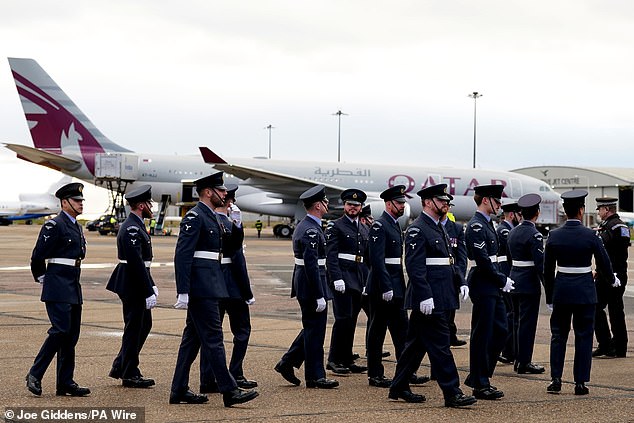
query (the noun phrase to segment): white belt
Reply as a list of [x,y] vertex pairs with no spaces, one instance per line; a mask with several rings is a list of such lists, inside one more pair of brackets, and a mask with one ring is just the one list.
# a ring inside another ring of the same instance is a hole
[[512,266],[517,267],[531,267],[535,266],[535,265],[534,261],[528,261],[512,260]]
[[[304,266],[304,259],[294,258],[295,265],[302,266]],[[317,262],[319,266],[325,266],[326,264],[326,259],[318,259]]]
[[[492,263],[494,263],[503,260],[499,260],[499,257],[495,255],[493,255],[488,257]],[[477,266],[476,261],[474,260],[469,260],[469,264],[473,267]],[[504,257],[504,261],[506,261],[506,257]]]
[[229,257],[222,257],[221,262],[221,264],[230,264],[232,263],[232,259]]
[[384,261],[385,264],[401,265],[401,258],[385,258]]
[[340,259],[357,262],[359,263],[363,263],[363,256],[354,255],[352,254],[342,253],[338,253],[338,258]]
[[507,256],[496,256],[497,258],[497,262],[506,262],[507,260]]
[[[144,263],[145,267],[150,268],[152,262],[150,261],[144,261]],[[127,264],[129,262],[126,260],[119,260],[119,263],[123,264]]]
[[198,258],[213,260],[219,260],[221,257],[220,253],[216,252],[206,251],[195,251],[193,257]]
[[80,259],[60,258],[49,258],[48,260],[48,264],[57,264],[75,267],[80,267],[81,261]]
[[581,274],[588,273],[592,271],[592,267],[591,266],[583,267],[567,267],[557,266],[557,271],[562,273],[575,274]]
[[444,258],[426,258],[426,265],[432,265],[441,266],[454,264],[452,258],[448,257]]

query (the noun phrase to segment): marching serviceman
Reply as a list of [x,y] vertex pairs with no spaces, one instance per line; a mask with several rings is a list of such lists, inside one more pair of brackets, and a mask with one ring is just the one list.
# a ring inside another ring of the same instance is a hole
[[481,185],[474,188],[474,200],[477,206],[477,210],[467,226],[465,236],[468,256],[471,266],[467,280],[471,299],[473,304],[471,326],[470,353],[470,372],[465,381],[466,385],[472,387],[474,396],[479,399],[494,400],[504,397],[504,393],[490,384],[497,360],[506,340],[507,332],[506,309],[501,294],[503,292],[510,292],[513,288],[513,281],[497,269],[498,239],[490,217],[498,214],[504,185]]
[[[397,362],[396,371],[388,395],[390,399],[402,399],[408,402],[424,402],[425,396],[413,393],[410,389],[409,380],[412,374],[418,367],[425,353],[429,354],[429,359],[439,385],[443,392],[446,407],[469,406],[477,401],[473,396],[465,396],[461,390],[458,372],[451,352],[447,311],[451,309],[456,310],[458,303],[458,290],[455,283],[454,262],[448,238],[443,226],[439,219],[447,213],[451,196],[446,192],[447,184],[440,184],[421,189],[418,193],[422,200],[423,211],[415,221],[408,227],[405,238],[405,264],[409,280],[405,295],[405,308],[411,309],[405,347]],[[468,296],[468,288],[464,285],[461,290],[465,300]]]
[[359,216],[367,196],[364,192],[358,189],[352,188],[343,191],[340,196],[344,206],[344,215],[330,224],[326,231],[326,245],[327,259],[326,264],[329,282],[334,292],[332,303],[335,321],[332,330],[327,368],[337,374],[358,373],[366,371],[367,367],[354,364],[352,348],[357,320],[361,308],[362,294],[368,273],[367,262],[368,228],[359,222]]
[[572,321],[575,337],[574,376],[575,386],[574,395],[586,395],[590,392],[585,383],[590,380],[595,309],[597,301],[597,292],[591,266],[593,256],[598,270],[605,278],[602,283],[607,283],[614,287],[620,286],[620,281],[613,273],[609,257],[599,237],[590,229],[583,226],[581,222],[585,211],[585,197],[589,194],[584,190],[574,190],[561,193],[564,211],[567,217],[566,223],[550,233],[545,247],[544,264],[544,274],[546,301],[549,308],[552,312],[550,320],[551,332],[551,343],[550,360],[552,381],[547,388],[547,393],[560,393],[568,335]]
[[[592,354],[596,357],[604,355],[615,357],[626,357],[628,339],[624,308],[623,297],[627,282],[627,271],[628,249],[630,245],[630,232],[628,226],[622,221],[617,213],[617,198],[611,197],[603,198],[596,198],[598,214],[602,221],[599,227],[598,233],[602,240],[612,264],[614,271],[621,282],[621,286],[614,288],[604,281],[605,277],[600,273],[596,274],[598,302],[596,310],[595,333],[598,343],[597,349]],[[609,312],[609,326],[605,311],[606,306]]]
[[56,396],[85,396],[90,394],[90,389],[78,385],[73,378],[75,363],[75,347],[79,339],[82,309],[82,292],[80,282],[80,266],[86,252],[86,244],[81,227],[75,218],[83,212],[83,183],[71,183],[63,186],[56,191],[55,195],[61,202],[61,212],[43,225],[31,257],[31,271],[35,281],[42,284],[41,300],[45,303],[51,327],[48,331],[48,335],[35,359],[34,363],[26,377],[26,385],[29,391],[38,396],[42,394],[41,380],[53,358],[57,353],[56,386]]
[[327,301],[332,298],[326,277],[326,242],[322,228],[321,219],[328,211],[328,201],[323,184],[307,189],[300,197],[308,214],[297,226],[293,234],[293,248],[295,265],[293,273],[291,297],[296,297],[302,313],[302,329],[280,361],[276,365],[274,369],[287,381],[297,386],[302,382],[295,376],[293,368],[299,368],[303,362],[307,388],[331,389],[339,385],[338,381],[326,378],[324,366],[324,346],[327,318]]
[[543,282],[543,262],[544,252],[543,237],[534,224],[539,216],[541,197],[537,194],[527,194],[519,198],[517,205],[521,208],[523,221],[509,233],[507,243],[507,251],[508,263],[512,265],[510,277],[515,283],[515,289],[510,293],[515,307],[514,314],[514,324],[517,328],[515,339],[515,371],[519,374],[539,374],[545,371],[544,367],[532,362],[533,350],[538,320],[541,289]]
[[200,350],[204,360],[211,365],[219,390],[223,395],[223,402],[226,407],[249,401],[258,396],[257,391],[240,389],[227,368],[222,328],[219,309],[219,300],[229,297],[220,262],[222,255],[222,228],[213,209],[223,206],[226,189],[223,182],[223,172],[218,172],[194,181],[200,201],[182,218],[174,259],[177,294],[177,301],[174,307],[180,309],[187,309],[187,317],[178,354],[169,400],[170,404],[187,403],[200,404],[208,401],[207,396],[193,393],[188,387],[191,365]]
[[157,303],[158,290],[150,273],[150,267],[153,256],[151,239],[146,230],[144,219],[153,219],[151,191],[151,185],[144,185],[125,195],[131,209],[129,216],[120,226],[117,236],[118,263],[105,288],[117,294],[121,300],[123,309],[124,329],[120,351],[114,360],[109,376],[116,379],[122,378],[123,387],[148,388],[155,384],[153,379],[143,377],[139,369],[139,355],[152,326],[151,310]]

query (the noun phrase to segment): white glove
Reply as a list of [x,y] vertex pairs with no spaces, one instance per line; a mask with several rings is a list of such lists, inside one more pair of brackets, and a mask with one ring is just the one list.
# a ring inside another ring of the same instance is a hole
[[366,296],[368,295],[366,291],[366,287],[364,286],[362,291],[362,295]]
[[391,291],[384,292],[382,295],[382,298],[383,300],[388,302],[392,300],[393,296],[393,290],[389,290]]
[[553,304],[547,304],[547,308],[549,312],[552,312],[553,310]]
[[515,289],[514,286],[514,281],[508,277],[507,277],[505,286],[502,289],[503,292],[509,292]]
[[229,215],[231,220],[234,221],[237,226],[240,227],[242,218],[241,211],[234,203],[230,208],[230,213]]
[[159,295],[159,291],[157,286],[155,285],[152,286],[154,293],[154,294],[157,298]]
[[345,282],[342,280],[338,280],[334,281],[334,287],[337,292],[344,293],[345,291]]
[[431,315],[434,308],[434,303],[433,298],[428,298],[428,299],[421,301],[419,306],[420,308],[421,313],[425,315]]
[[253,305],[255,302],[256,301],[254,297],[250,299],[245,301],[247,305]]
[[45,275],[41,275],[37,277],[37,283],[42,284],[43,284]]
[[460,296],[461,296],[463,301],[466,301],[469,297],[469,288],[467,285],[463,285],[461,286],[460,287]]
[[615,272],[614,275],[615,280],[612,285],[613,288],[616,288],[621,286],[621,282],[617,276]]
[[188,307],[189,297],[187,293],[183,294],[178,294],[176,304],[174,304],[174,308],[179,309],[187,309]]
[[146,309],[151,309],[155,307],[157,303],[156,299],[157,301],[156,294],[155,296],[154,294],[149,297],[146,298]]
[[326,308],[326,300],[322,297],[318,299],[317,300],[317,305],[316,312],[323,312]]

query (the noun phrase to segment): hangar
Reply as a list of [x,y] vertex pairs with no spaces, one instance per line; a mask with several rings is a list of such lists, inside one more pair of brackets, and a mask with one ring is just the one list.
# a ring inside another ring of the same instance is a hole
[[615,197],[619,199],[618,207],[620,212],[634,212],[634,197],[633,193],[634,183],[634,168],[581,167],[567,166],[549,166],[545,165],[515,169],[511,171],[537,178],[549,184],[556,192],[561,193],[574,189],[585,189],[589,192],[586,210],[589,215],[591,225],[596,223],[595,198],[600,197]]

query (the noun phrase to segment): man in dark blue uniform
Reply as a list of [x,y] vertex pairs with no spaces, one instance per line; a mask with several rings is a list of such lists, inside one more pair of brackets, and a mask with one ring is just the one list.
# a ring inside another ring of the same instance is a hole
[[303,362],[307,388],[331,389],[339,385],[338,381],[326,378],[324,366],[324,345],[327,317],[327,300],[332,298],[326,277],[326,241],[322,230],[321,219],[328,211],[328,201],[323,184],[307,189],[300,197],[308,214],[297,226],[293,234],[293,249],[295,265],[293,273],[291,297],[296,297],[302,313],[302,328],[288,350],[274,368],[287,381],[297,386],[301,383],[294,373],[293,367],[299,368]]
[[359,215],[367,196],[362,190],[351,188],[343,191],[340,196],[344,206],[344,216],[330,223],[326,231],[326,242],[328,279],[334,294],[332,302],[335,320],[332,330],[327,368],[337,374],[360,373],[367,370],[367,367],[355,364],[352,358],[352,348],[357,320],[361,307],[362,293],[368,273],[367,263],[368,227],[359,223]]
[[411,392],[409,385],[409,377],[418,367],[425,353],[429,353],[429,359],[444,397],[446,407],[458,407],[470,405],[477,401],[473,396],[465,396],[461,391],[459,377],[450,346],[448,319],[447,311],[458,307],[458,290],[455,283],[454,260],[448,238],[440,219],[447,212],[451,198],[446,192],[447,184],[439,184],[422,189],[418,193],[422,200],[423,211],[415,221],[408,227],[405,238],[405,264],[409,278],[409,282],[405,295],[405,308],[411,309],[405,347],[397,362],[396,371],[388,395],[390,399],[403,399],[407,402],[421,402],[425,400],[424,396]]
[[[624,308],[623,297],[627,282],[627,269],[628,251],[630,244],[630,234],[629,227],[622,221],[617,213],[617,198],[612,197],[596,198],[598,214],[602,221],[599,227],[598,233],[602,240],[612,264],[614,271],[621,282],[621,286],[614,288],[604,281],[605,277],[600,273],[596,274],[598,302],[595,319],[595,333],[598,343],[598,347],[593,353],[594,357],[604,356],[617,357],[626,357],[628,339]],[[605,311],[606,306],[609,312],[609,326]]]
[[[511,265],[507,260],[507,241],[510,231],[520,223],[521,219],[521,215],[520,210],[516,201],[506,203],[502,204],[503,220],[497,225],[496,232],[499,243],[497,260],[500,272],[506,276],[510,276]],[[502,296],[506,309],[508,333],[504,347],[497,361],[508,364],[514,362],[516,354],[515,347],[517,340],[517,327],[513,325],[517,318],[515,317],[518,306],[514,301],[514,298],[510,293],[502,292]]]
[[42,392],[41,381],[54,356],[57,354],[56,395],[85,396],[90,394],[90,390],[77,384],[73,378],[75,363],[75,347],[79,339],[82,309],[82,293],[80,283],[80,265],[86,254],[86,244],[81,227],[76,221],[76,217],[83,212],[83,183],[71,183],[60,187],[54,195],[61,201],[61,212],[43,225],[31,257],[31,271],[35,281],[42,284],[41,301],[45,302],[47,312],[51,325],[47,337],[26,377],[26,386],[31,393],[39,396]]
[[616,287],[620,285],[620,281],[613,273],[609,257],[599,237],[590,229],[583,226],[582,221],[585,210],[585,197],[589,194],[584,190],[574,190],[561,193],[564,209],[567,219],[565,225],[551,232],[546,243],[544,259],[544,280],[546,301],[552,312],[550,321],[551,331],[551,342],[550,361],[552,382],[547,388],[547,393],[560,393],[568,335],[570,330],[571,320],[575,336],[574,376],[575,384],[574,395],[587,395],[589,391],[585,383],[590,380],[592,346],[595,311],[597,295],[591,267],[593,256],[598,270],[607,278],[604,282]]
[[144,218],[152,219],[151,185],[144,185],[124,196],[130,205],[131,211],[127,219],[121,224],[117,236],[118,263],[105,288],[117,294],[121,300],[123,309],[124,329],[120,351],[114,360],[109,376],[117,379],[121,378],[124,387],[147,388],[155,384],[153,379],[142,377],[139,367],[139,355],[152,326],[151,310],[156,304],[158,291],[150,273],[150,267],[153,256],[151,239],[145,229]]
[[532,358],[537,325],[538,321],[541,286],[543,282],[543,259],[544,253],[543,236],[536,228],[535,223],[539,215],[539,205],[542,198],[537,194],[527,194],[519,198],[518,203],[523,219],[522,223],[513,229],[508,236],[507,252],[508,262],[511,266],[510,278],[515,282],[514,289],[511,294],[514,307],[514,321],[513,326],[517,328],[515,339],[515,369],[518,374],[539,374],[545,371],[544,367],[532,362]]
[[497,236],[490,217],[496,215],[501,205],[503,185],[480,185],[475,188],[474,200],[477,206],[477,210],[467,226],[465,236],[468,257],[472,264],[468,275],[469,294],[473,304],[471,326],[470,355],[470,372],[465,381],[466,385],[472,387],[474,396],[479,399],[492,400],[502,398],[504,393],[491,385],[490,380],[493,374],[498,357],[504,345],[507,334],[506,309],[500,292],[508,292],[513,289],[513,281],[499,271],[497,264],[498,244]]
[[365,292],[369,295],[370,312],[367,345],[367,353],[368,375],[370,386],[388,388],[392,383],[391,379],[385,377],[382,362],[382,350],[387,330],[389,328],[396,354],[397,361],[404,347],[407,325],[407,315],[403,307],[405,290],[405,284],[402,264],[403,248],[402,230],[397,219],[403,215],[406,202],[404,185],[397,185],[383,191],[380,196],[385,202],[385,211],[373,224],[370,230],[369,238],[370,271]]
[[[221,265],[229,297],[219,302],[220,317],[222,322],[226,313],[229,317],[230,327],[233,337],[233,347],[229,367],[229,371],[240,388],[251,389],[258,386],[256,381],[246,379],[244,375],[243,364],[246,355],[251,329],[249,306],[255,303],[247,270],[243,249],[244,230],[242,225],[241,212],[235,204],[235,194],[239,185],[226,185],[225,205],[215,209],[219,222],[223,229],[223,256],[221,260]],[[211,364],[207,362],[201,357],[201,380],[200,393],[206,393],[219,392]]]
[[211,364],[216,381],[226,407],[250,401],[259,395],[256,391],[241,390],[227,368],[222,328],[218,303],[228,295],[220,263],[222,256],[222,228],[213,209],[223,206],[226,192],[221,171],[194,181],[200,202],[186,214],[181,222],[174,260],[177,291],[178,298],[174,308],[187,309],[187,318],[178,354],[169,400],[170,404],[187,403],[201,404],[208,401],[207,396],[193,393],[188,386],[191,365],[200,350],[205,361]]

